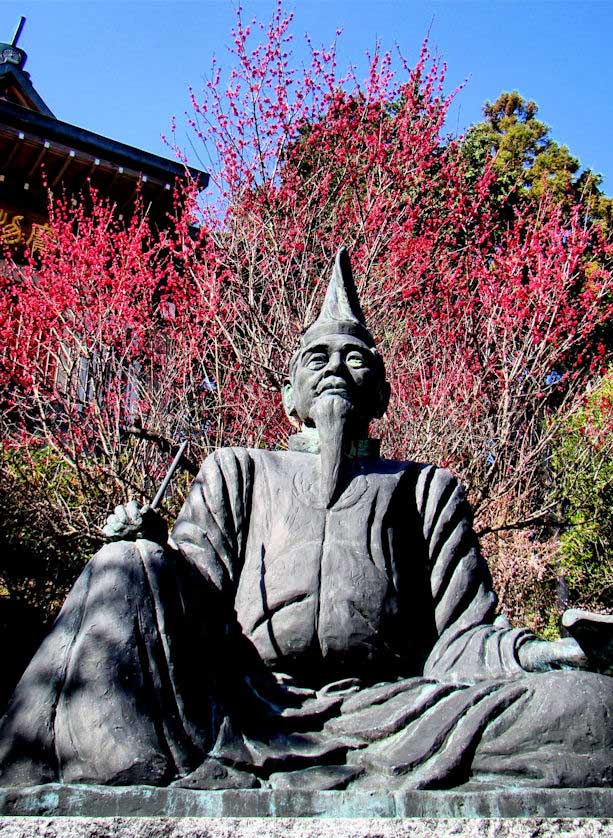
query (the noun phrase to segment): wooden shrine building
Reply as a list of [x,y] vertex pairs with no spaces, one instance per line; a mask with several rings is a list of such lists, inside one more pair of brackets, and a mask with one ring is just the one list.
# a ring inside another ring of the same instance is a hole
[[26,244],[36,251],[39,229],[46,224],[49,192],[78,196],[89,183],[118,207],[119,213],[129,212],[139,191],[152,222],[164,226],[166,213],[172,206],[173,188],[177,179],[193,178],[201,190],[207,186],[209,175],[204,172],[127,145],[62,121],[55,116],[37,92],[24,68],[28,55],[16,45],[26,18],[22,18],[11,43],[0,43],[0,238],[10,246]]

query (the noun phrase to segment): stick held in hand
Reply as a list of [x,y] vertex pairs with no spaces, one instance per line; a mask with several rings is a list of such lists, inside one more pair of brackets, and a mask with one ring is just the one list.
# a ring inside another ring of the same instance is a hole
[[180,446],[157,493],[150,506],[150,508],[155,510],[163,500],[169,484],[180,462],[182,456],[187,446],[187,440],[184,440]]

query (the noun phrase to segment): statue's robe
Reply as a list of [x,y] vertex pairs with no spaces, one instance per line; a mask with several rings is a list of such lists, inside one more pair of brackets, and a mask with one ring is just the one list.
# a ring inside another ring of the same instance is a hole
[[222,448],[206,460],[181,512],[166,549],[144,540],[106,545],[88,565],[72,590],[57,621],[20,682],[0,727],[0,783],[7,785],[56,781],[164,785],[174,782],[189,787],[442,788],[460,785],[523,783],[541,786],[603,786],[611,783],[612,678],[587,672],[525,673],[518,661],[518,649],[535,636],[495,618],[496,599],[472,529],[470,509],[458,482],[444,469],[412,463],[363,459],[353,461],[344,490],[329,510],[319,500],[318,457],[307,453]]

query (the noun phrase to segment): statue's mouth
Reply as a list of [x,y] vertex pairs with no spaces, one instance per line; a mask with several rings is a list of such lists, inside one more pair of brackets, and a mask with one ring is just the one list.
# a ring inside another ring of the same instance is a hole
[[349,396],[349,389],[345,383],[341,381],[332,381],[323,384],[317,388],[317,395],[339,395],[347,397]]

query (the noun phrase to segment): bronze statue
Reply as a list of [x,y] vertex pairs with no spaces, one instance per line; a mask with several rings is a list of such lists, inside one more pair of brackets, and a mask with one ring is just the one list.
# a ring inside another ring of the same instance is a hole
[[448,471],[432,465],[382,460],[368,430],[371,420],[385,413],[389,394],[383,363],[360,310],[346,250],[340,250],[319,319],[303,335],[282,395],[288,415],[301,427],[285,451],[220,449],[206,459],[167,542],[156,517],[132,504],[117,509],[106,530],[120,540],[102,547],[76,582],[52,630],[21,679],[0,729],[0,782],[4,785],[33,785],[47,782],[170,785],[210,789],[230,788],[395,789],[501,786],[582,787],[610,785],[612,778],[612,677],[584,670],[590,663],[574,638],[547,643],[495,616],[496,598],[471,525],[471,512],[460,485]]

